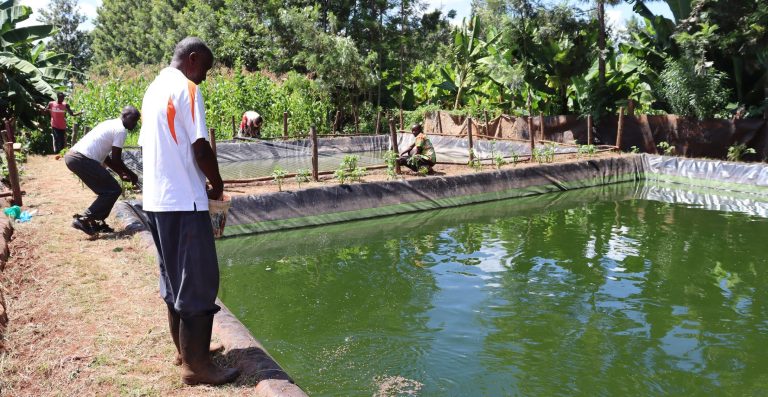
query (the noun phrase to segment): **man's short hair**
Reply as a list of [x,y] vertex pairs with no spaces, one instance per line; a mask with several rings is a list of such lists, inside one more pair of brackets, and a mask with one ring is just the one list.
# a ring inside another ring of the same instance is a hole
[[192,53],[201,53],[206,52],[209,56],[213,57],[213,54],[211,50],[204,41],[199,38],[190,36],[183,39],[176,45],[174,50],[173,57],[174,60],[178,60],[183,59],[187,57]]
[[134,116],[138,119],[140,117],[140,113],[138,109],[134,106],[128,105],[123,108],[121,112],[121,117]]

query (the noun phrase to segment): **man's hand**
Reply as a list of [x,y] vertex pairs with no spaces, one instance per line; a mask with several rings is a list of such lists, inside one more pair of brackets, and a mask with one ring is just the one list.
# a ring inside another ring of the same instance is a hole
[[223,196],[223,183],[221,186],[208,188],[206,189],[207,197],[212,200],[221,200]]

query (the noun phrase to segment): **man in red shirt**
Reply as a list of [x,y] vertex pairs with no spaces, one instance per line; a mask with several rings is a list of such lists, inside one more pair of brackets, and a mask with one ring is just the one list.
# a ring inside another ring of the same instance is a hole
[[50,101],[44,111],[49,111],[51,118],[51,125],[53,132],[53,143],[54,153],[58,154],[65,147],[67,125],[66,120],[66,114],[68,113],[73,116],[77,116],[83,113],[82,112],[74,113],[68,104],[64,102],[65,94],[61,92],[57,94],[57,101]]

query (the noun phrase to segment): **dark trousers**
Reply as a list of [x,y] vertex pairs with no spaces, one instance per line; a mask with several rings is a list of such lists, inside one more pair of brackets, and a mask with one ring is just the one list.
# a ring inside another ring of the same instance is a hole
[[420,167],[426,167],[430,169],[436,164],[431,161],[426,159],[420,155],[409,156],[405,155],[407,156],[402,156],[397,159],[397,163],[401,166],[405,166],[415,172],[418,172]]
[[96,220],[102,220],[107,218],[112,208],[122,192],[120,185],[102,164],[83,155],[77,152],[70,151],[64,157],[66,165],[70,170],[82,180],[84,184],[90,188],[97,196],[93,203],[85,211],[83,215]]
[[58,154],[65,147],[66,141],[66,130],[62,129],[52,128],[53,140],[53,149],[55,154]]
[[169,306],[174,308],[182,318],[214,314],[221,308],[215,304],[219,286],[219,271],[212,226],[208,211],[180,211],[176,212],[147,212],[148,224],[157,250],[160,273],[160,295]]

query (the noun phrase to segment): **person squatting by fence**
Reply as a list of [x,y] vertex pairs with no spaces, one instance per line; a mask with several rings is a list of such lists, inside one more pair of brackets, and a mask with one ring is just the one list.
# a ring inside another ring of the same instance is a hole
[[254,111],[246,111],[243,115],[239,128],[238,137],[246,137],[261,138],[261,128],[263,123],[263,119],[261,115]]
[[58,92],[56,101],[50,101],[44,110],[50,113],[52,133],[53,135],[53,149],[55,154],[59,154],[66,144],[66,136],[67,126],[66,117],[67,113],[73,116],[78,116],[83,113],[81,112],[74,113],[68,103],[64,102],[65,94],[60,92]]
[[[188,36],[176,45],[170,66],[161,71],[145,92],[142,106],[143,120],[139,140],[143,156],[143,206],[157,251],[160,271],[160,294],[167,306],[170,332],[178,353],[176,364],[182,364],[182,381],[188,385],[203,384],[217,385],[234,381],[240,374],[235,368],[220,368],[211,361],[210,344],[214,314],[221,309],[215,302],[219,286],[219,271],[212,227],[208,209],[208,199],[221,199],[223,195],[223,183],[215,156],[209,142],[203,98],[198,85],[204,81],[213,64],[213,55],[209,47],[200,39]],[[206,191],[206,177],[212,186]]]
[[127,168],[122,160],[122,150],[128,130],[133,130],[137,125],[140,115],[138,110],[132,106],[127,106],[122,110],[120,118],[108,120],[99,124],[70,149],[64,157],[66,166],[92,190],[97,196],[93,203],[81,214],[75,214],[72,226],[90,235],[100,232],[114,232],[105,221],[122,191],[121,186],[102,164],[110,168],[118,174],[122,180],[129,181],[135,186],[138,182],[138,176]]
[[[421,167],[426,167],[428,172],[431,173],[433,168],[436,163],[436,153],[431,142],[424,132],[421,124],[415,124],[411,126],[411,131],[415,138],[414,143],[401,153],[396,162],[401,166],[405,166],[417,173]],[[409,153],[416,147],[416,152],[413,156]]]

